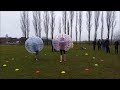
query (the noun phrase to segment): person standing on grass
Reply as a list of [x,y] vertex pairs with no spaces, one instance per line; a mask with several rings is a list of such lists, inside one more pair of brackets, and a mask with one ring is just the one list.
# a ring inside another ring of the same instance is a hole
[[115,48],[115,54],[118,54],[118,50],[119,42],[117,41],[116,40],[114,44]]
[[103,49],[106,53],[106,43],[104,39],[103,42]]
[[106,51],[105,42],[106,41],[102,39],[101,42],[101,47],[103,51]]
[[35,52],[35,60],[37,61],[38,60],[38,56],[39,52],[37,46],[37,44],[35,42],[33,45],[33,49]]
[[97,43],[98,47],[98,50],[102,49],[101,48],[101,43],[100,38]]
[[104,46],[103,43],[104,45],[104,40],[102,38],[101,40],[101,49],[104,50]]
[[109,43],[109,39],[107,38],[105,42],[106,49],[106,53],[110,53]]
[[[60,49],[60,62],[65,61],[66,61],[66,55],[65,46],[66,42],[65,42],[63,37],[61,38],[60,39],[59,45]],[[64,55],[63,56],[63,54],[64,54]],[[63,58],[65,59],[62,59]]]
[[93,49],[95,52],[96,42],[96,41],[93,41]]

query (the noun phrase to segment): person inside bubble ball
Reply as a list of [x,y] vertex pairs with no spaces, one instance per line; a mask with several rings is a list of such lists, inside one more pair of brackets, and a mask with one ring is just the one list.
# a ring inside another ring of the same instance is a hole
[[35,42],[33,45],[33,49],[35,52],[35,60],[37,61],[38,60],[38,56],[39,52],[37,46],[37,44]]
[[[61,38],[60,39],[59,45],[60,49],[60,62],[65,61],[66,61],[66,55],[65,46],[66,44],[63,37]],[[63,52],[64,54],[62,57]],[[62,59],[63,58],[65,59]]]

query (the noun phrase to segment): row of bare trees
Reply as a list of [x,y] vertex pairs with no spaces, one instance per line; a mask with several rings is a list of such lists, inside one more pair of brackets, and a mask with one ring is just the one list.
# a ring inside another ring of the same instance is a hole
[[1,36],[1,10],[0,12],[0,38]]
[[30,25],[29,16],[29,12],[27,11],[23,11],[21,15],[21,20],[20,18],[21,25],[21,29],[23,33],[23,35],[26,39],[27,38],[29,37],[30,27],[29,29]]
[[[55,26],[55,16],[54,11],[51,11],[51,25],[50,23],[51,31],[51,35],[53,41],[53,37]],[[52,51],[54,51],[53,45],[52,47]],[[52,44],[52,41],[51,42]]]
[[42,29],[41,24],[42,21],[41,16],[41,12],[37,11],[34,11],[33,14],[33,22],[35,33],[36,36],[41,37],[41,33]]
[[[111,43],[113,39],[113,35],[116,24],[116,18],[115,11],[106,11],[106,17],[104,17],[104,12],[102,11],[94,11],[94,18],[92,18],[93,16],[93,11],[86,11],[86,16],[87,20],[86,21],[86,25],[88,33],[88,40],[90,44],[91,38],[91,31],[93,23],[94,20],[94,30],[95,28],[94,37],[95,42],[97,39],[98,29],[100,26],[101,23],[101,39],[103,39],[104,30],[105,22],[104,22],[106,19],[107,34],[107,38],[110,39],[110,33],[111,35]],[[62,11],[62,17],[59,18],[58,29],[60,34],[63,27],[63,29],[64,33],[70,35],[72,39],[73,37],[73,30],[74,30],[76,37],[76,44],[78,40],[78,34],[79,36],[79,42],[81,42],[82,27],[83,17],[82,11]],[[48,44],[48,40],[49,30],[51,30],[51,39],[53,39],[54,32],[56,23],[55,22],[56,16],[54,11],[44,11],[43,16],[42,18],[41,13],[41,11],[33,11],[33,24],[36,36],[41,37],[41,31],[44,30],[46,36],[47,42],[47,46]],[[23,31],[23,36],[27,38],[29,37],[30,26],[29,13],[28,11],[23,11],[21,14],[21,20],[20,18],[22,33]],[[73,29],[73,23],[75,23],[75,28],[76,29]],[[43,23],[43,27],[45,28],[42,28],[42,21]],[[100,12],[101,14],[101,21],[100,18]],[[53,51],[53,46],[52,49]],[[74,19],[75,17],[76,19]],[[62,23],[61,21],[62,19]],[[75,20],[75,22],[73,21]]]
[[[111,32],[111,42],[112,44],[114,30],[116,25],[116,18],[115,13],[117,12],[113,11],[107,11],[106,13],[106,17],[107,31],[107,38],[110,39],[110,30]],[[94,40],[95,42],[97,39],[97,35],[98,31],[97,33],[99,25],[100,21],[99,23],[100,13],[100,11],[95,11],[94,14],[94,20],[95,24],[93,25],[95,25]],[[87,14],[87,24],[86,22],[87,26],[88,34],[88,40],[90,44],[90,36],[92,24],[92,11],[87,11],[86,16]],[[102,10],[101,19],[101,39],[103,39],[103,35],[104,25],[104,19],[103,12]]]

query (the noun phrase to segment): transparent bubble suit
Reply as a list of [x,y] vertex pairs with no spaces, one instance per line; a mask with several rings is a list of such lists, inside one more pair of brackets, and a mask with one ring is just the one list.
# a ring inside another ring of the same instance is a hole
[[30,53],[36,53],[36,51],[41,51],[42,50],[44,46],[43,41],[41,38],[37,37],[32,37],[28,38],[25,42],[25,46],[26,50]]
[[53,46],[55,50],[60,51],[61,47],[60,48],[60,43],[64,43],[64,50],[67,51],[72,47],[72,40],[70,36],[65,34],[58,34],[60,35],[56,35],[53,40],[52,43]]

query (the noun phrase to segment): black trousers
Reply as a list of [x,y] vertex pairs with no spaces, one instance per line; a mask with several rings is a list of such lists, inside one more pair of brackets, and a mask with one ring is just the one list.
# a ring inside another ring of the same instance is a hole
[[109,53],[110,53],[110,49],[109,46],[106,46],[106,52]]
[[34,51],[36,52],[35,55],[35,60],[38,59],[38,55],[39,51]]
[[62,55],[62,51],[65,55],[65,50],[60,50],[60,54]]
[[101,48],[101,45],[98,45],[98,50],[102,49]]
[[38,51],[34,51],[36,52],[36,55],[38,55]]
[[96,45],[93,45],[93,50],[95,50]]
[[118,47],[115,47],[115,54],[118,54]]

